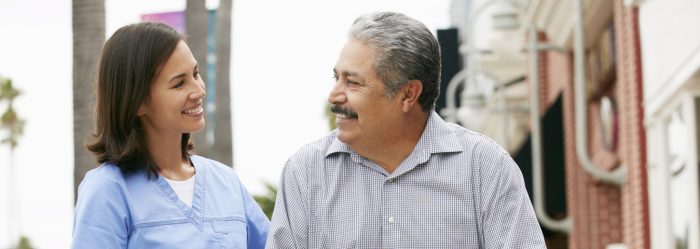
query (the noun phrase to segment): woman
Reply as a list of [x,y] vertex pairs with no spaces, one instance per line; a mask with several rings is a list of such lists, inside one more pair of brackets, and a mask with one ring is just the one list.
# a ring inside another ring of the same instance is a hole
[[72,248],[263,248],[269,225],[269,221],[230,168],[218,162],[191,154],[190,134],[202,130],[205,124],[201,103],[206,95],[204,83],[198,71],[197,62],[179,33],[164,24],[156,23],[139,23],[120,28],[106,43],[103,49],[98,69],[95,142],[87,146],[95,154],[101,166],[88,172],[80,185],[75,212]]

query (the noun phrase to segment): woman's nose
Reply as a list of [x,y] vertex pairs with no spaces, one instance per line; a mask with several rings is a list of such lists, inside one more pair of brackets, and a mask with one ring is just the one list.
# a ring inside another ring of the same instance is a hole
[[202,83],[197,82],[196,87],[192,93],[190,94],[190,98],[195,100],[202,99],[206,96],[206,92],[204,84]]

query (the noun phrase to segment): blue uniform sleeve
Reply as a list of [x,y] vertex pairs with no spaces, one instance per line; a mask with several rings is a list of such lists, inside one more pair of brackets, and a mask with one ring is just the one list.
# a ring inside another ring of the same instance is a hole
[[271,228],[266,247],[268,249],[277,249],[308,248],[308,208],[306,198],[303,191],[300,190],[302,185],[299,181],[292,168],[294,164],[288,161],[285,167],[280,180],[277,197],[273,214]]
[[241,193],[244,199],[245,208],[247,225],[247,243],[248,249],[262,249],[264,248],[268,232],[270,226],[270,222],[262,210],[242,184],[240,184],[241,188]]
[[482,182],[481,191],[482,200],[481,217],[483,228],[480,235],[483,242],[483,248],[546,248],[542,232],[536,217],[525,187],[523,178],[518,166],[507,153],[492,157],[486,161],[481,175]]
[[127,242],[129,230],[130,219],[124,193],[117,179],[111,179],[104,168],[99,168],[87,174],[79,186],[78,197],[75,209],[75,213],[73,227],[73,235],[71,248],[76,249],[87,249],[91,248],[110,249],[127,248]]

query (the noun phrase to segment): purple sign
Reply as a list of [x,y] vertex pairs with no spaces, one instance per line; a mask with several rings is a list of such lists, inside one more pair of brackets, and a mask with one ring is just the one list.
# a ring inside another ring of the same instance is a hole
[[174,12],[169,12],[149,14],[145,14],[141,16],[141,20],[144,21],[160,22],[166,24],[170,26],[179,32],[185,35],[185,17],[183,11],[178,11]]

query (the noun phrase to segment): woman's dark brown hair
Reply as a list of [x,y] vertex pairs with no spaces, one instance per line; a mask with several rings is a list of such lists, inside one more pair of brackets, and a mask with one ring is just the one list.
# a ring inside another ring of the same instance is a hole
[[[95,119],[96,129],[93,134],[96,141],[91,144],[87,145],[87,149],[94,153],[99,163],[111,163],[117,166],[124,172],[132,172],[146,169],[150,173],[155,173],[158,167],[152,159],[151,155],[146,145],[146,135],[137,113],[139,106],[149,98],[151,85],[162,67],[183,38],[176,30],[162,23],[148,22],[143,22],[122,27],[114,33],[104,45],[99,63],[97,77]],[[182,135],[181,146],[182,158],[186,161],[192,146],[189,132]]]

